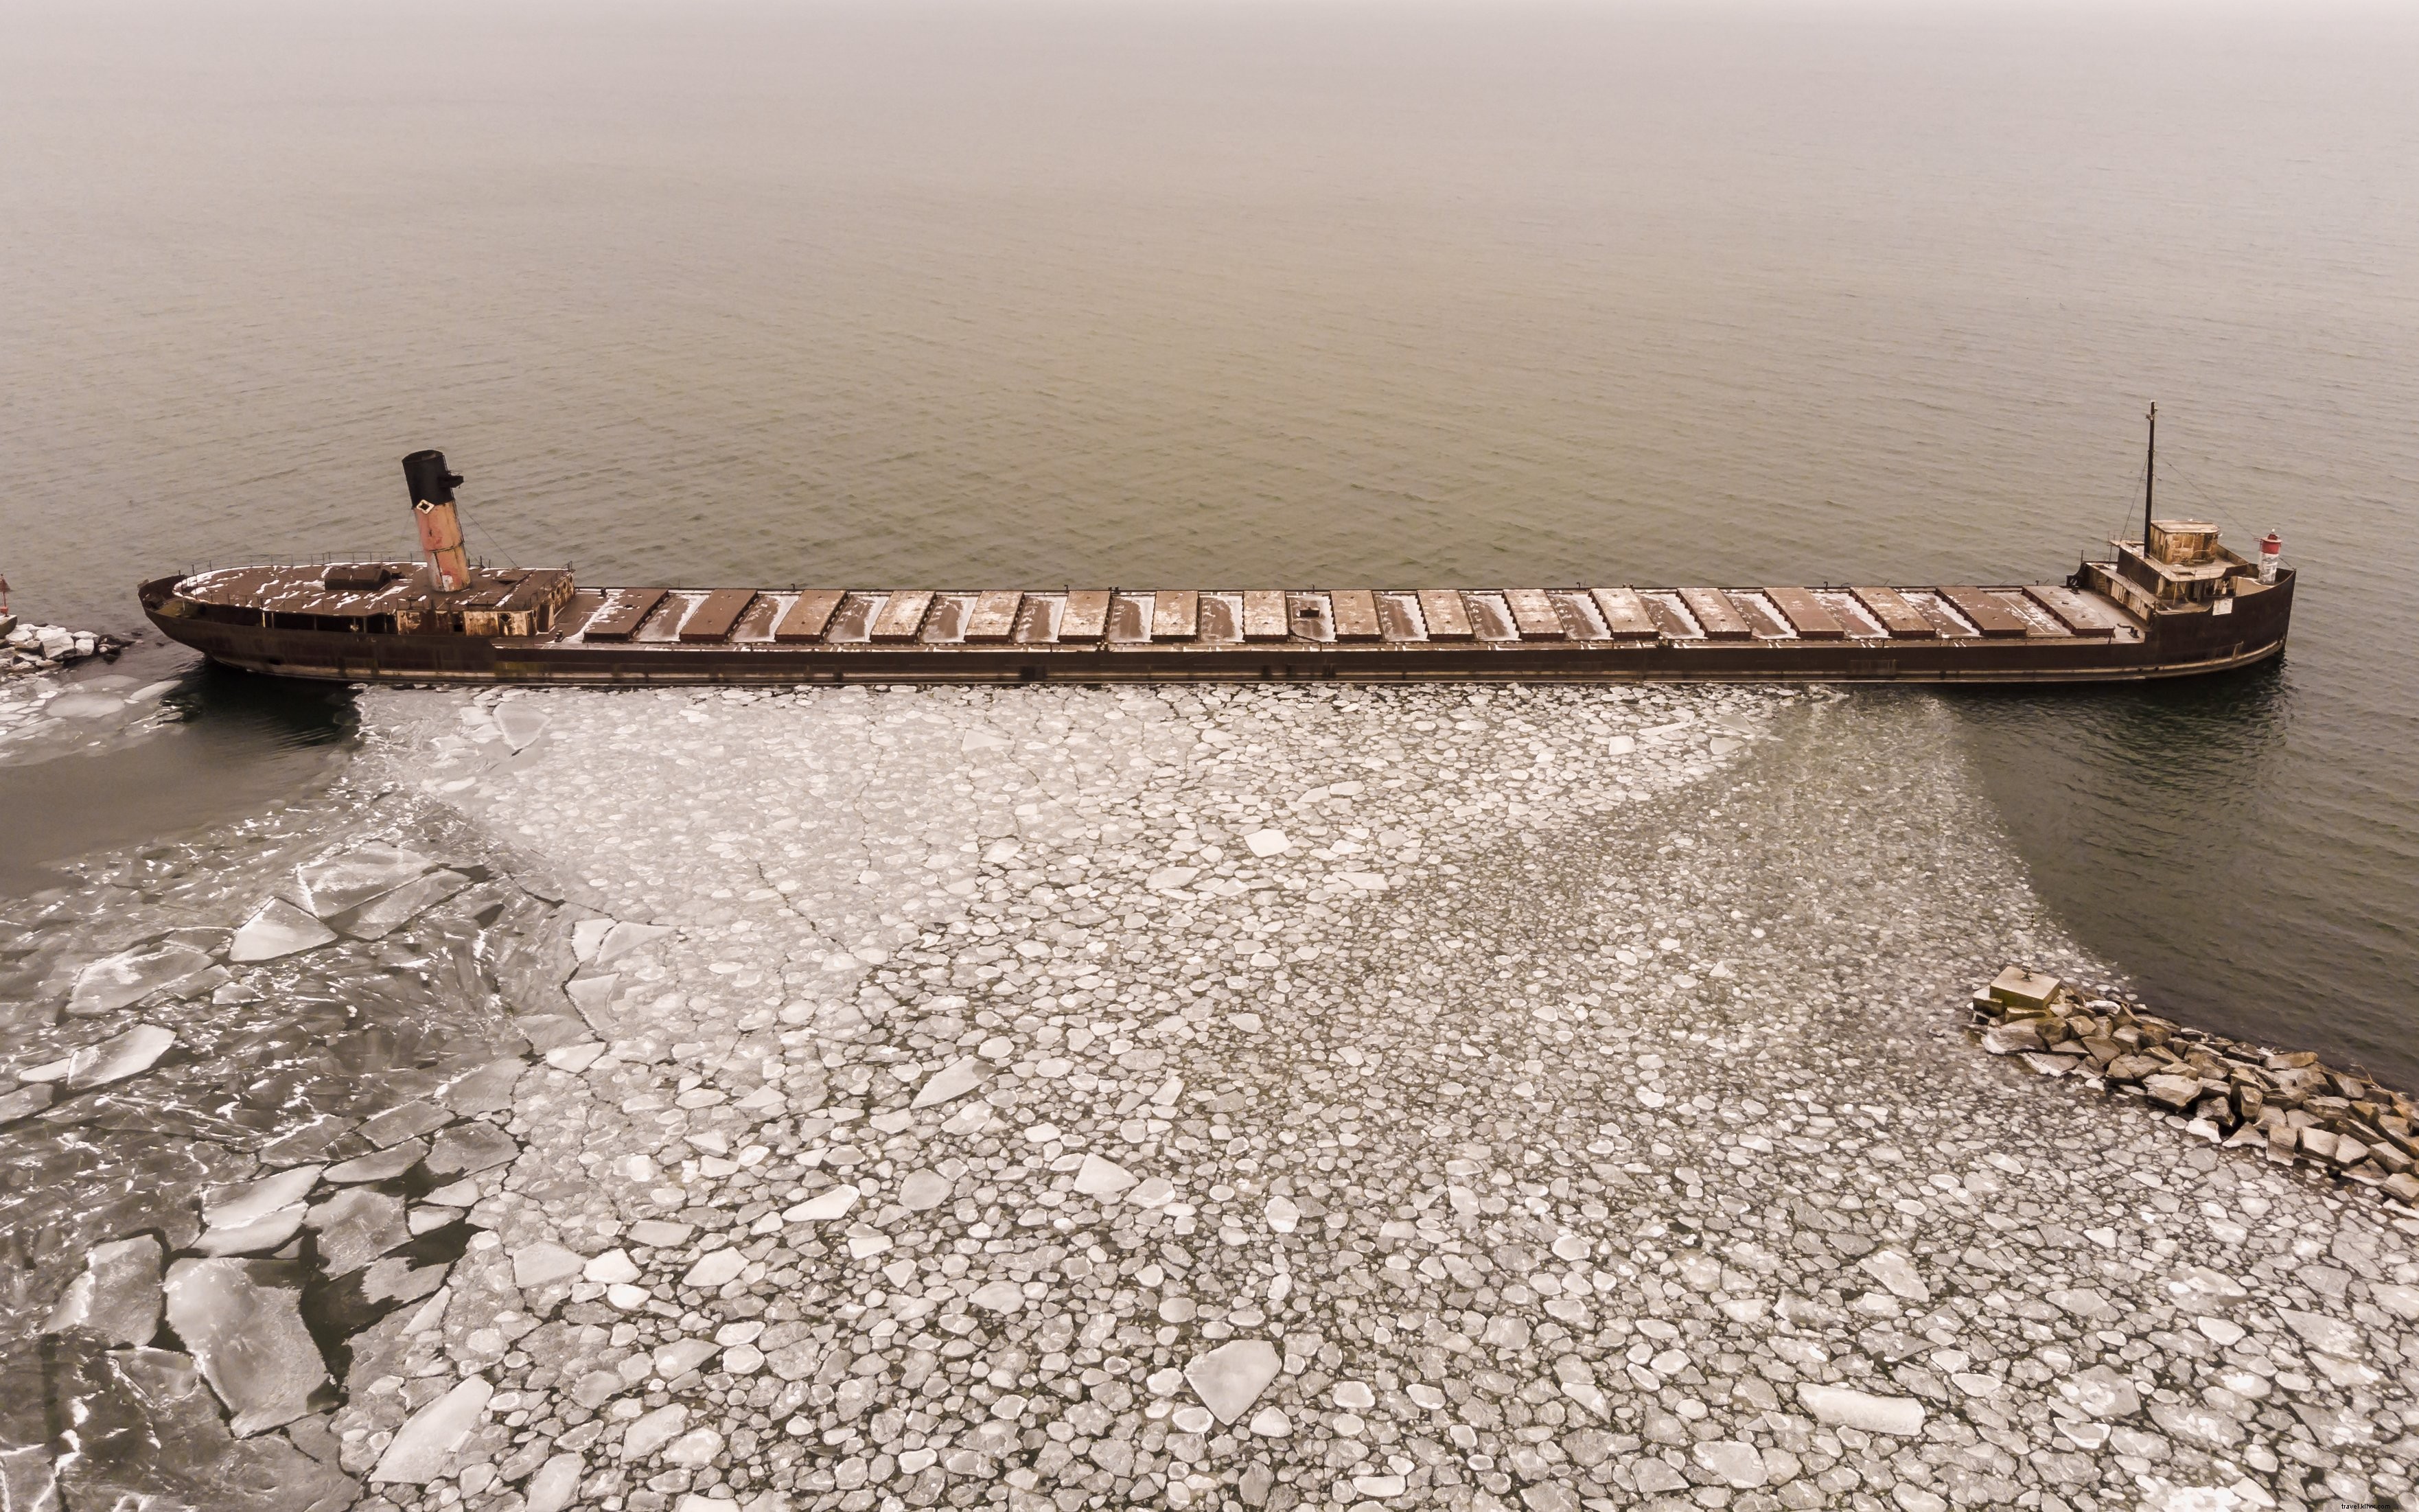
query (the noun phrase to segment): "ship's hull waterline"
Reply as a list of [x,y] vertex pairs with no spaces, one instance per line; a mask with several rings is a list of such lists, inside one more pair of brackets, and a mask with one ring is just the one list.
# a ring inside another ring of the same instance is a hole
[[913,593],[778,590],[580,590],[562,585],[559,615],[535,634],[483,634],[278,609],[275,595],[213,594],[207,576],[162,578],[141,585],[142,606],[162,633],[228,667],[277,676],[357,682],[599,686],[1181,682],[1771,682],[1957,684],[2081,684],[2180,677],[2245,667],[2282,654],[2290,614],[2294,577],[2288,570],[2214,603],[2134,611],[2084,584],[1944,589],[1287,591],[1283,624],[1246,623],[1273,592]]

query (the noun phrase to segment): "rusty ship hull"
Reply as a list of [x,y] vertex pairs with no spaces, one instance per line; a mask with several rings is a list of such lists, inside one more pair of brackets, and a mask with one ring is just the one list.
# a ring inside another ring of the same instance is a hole
[[2272,532],[2257,563],[2222,547],[2207,522],[2152,518],[2146,490],[2144,533],[2056,584],[1880,586],[1117,589],[583,588],[567,568],[489,570],[469,561],[454,490],[464,480],[430,449],[402,459],[423,559],[227,568],[156,579],[139,586],[141,607],[162,634],[225,666],[275,676],[362,682],[583,685],[1057,682],[1753,681],[2046,684],[2140,680],[2221,671],[2279,656],[2286,642],[2295,581]]
[[394,563],[394,607],[327,588],[322,568],[259,568],[154,579],[140,586],[142,608],[161,632],[225,666],[277,676],[357,682],[584,685],[1239,681],[1752,681],[2040,684],[2134,681],[2226,671],[2280,656],[2286,644],[2295,580],[2289,570],[2262,584],[2242,574],[2222,598],[2165,606],[2091,563],[2065,583],[1920,588],[1141,591],[575,589],[566,572],[526,597],[560,596],[542,615],[494,609],[431,612],[396,611],[411,596],[412,568]]

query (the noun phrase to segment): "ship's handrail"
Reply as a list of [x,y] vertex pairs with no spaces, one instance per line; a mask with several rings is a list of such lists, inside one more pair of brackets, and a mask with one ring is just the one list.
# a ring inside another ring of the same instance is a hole
[[[265,555],[223,562],[215,559],[189,561],[182,569],[182,576],[190,577],[202,572],[261,567],[324,566],[336,563],[386,563],[416,567],[422,561],[416,549],[382,548],[378,549],[321,551],[300,555]],[[481,558],[473,563],[474,571],[488,571],[492,563]],[[562,563],[563,570],[571,570],[572,563]]]

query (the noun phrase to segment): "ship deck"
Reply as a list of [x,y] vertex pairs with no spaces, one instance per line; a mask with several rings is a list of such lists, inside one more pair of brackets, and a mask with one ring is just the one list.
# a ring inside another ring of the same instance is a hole
[[868,648],[1020,646],[1215,652],[1283,645],[1366,650],[1449,645],[1478,647],[1998,640],[2141,640],[2144,625],[2104,597],[2056,585],[1901,588],[1599,588],[1446,590],[1174,590],[588,589],[576,593],[554,637],[563,645]]
[[[2249,585],[2219,606],[2140,614],[2108,595],[2068,584],[1412,589],[976,589],[575,587],[561,568],[496,575],[446,600],[431,600],[398,563],[390,579],[349,565],[234,568],[145,585],[145,605],[165,632],[228,664],[287,675],[387,681],[673,682],[1356,679],[1530,680],[2089,681],[2178,675],[2255,661],[2280,649],[2290,594]],[[559,606],[536,633],[462,633],[469,615],[544,595]],[[465,611],[447,632],[445,608]]]

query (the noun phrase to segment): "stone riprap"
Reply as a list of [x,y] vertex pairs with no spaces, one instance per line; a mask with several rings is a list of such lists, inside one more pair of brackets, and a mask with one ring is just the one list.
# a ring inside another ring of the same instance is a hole
[[2078,1086],[2141,1096],[2202,1138],[2257,1149],[2282,1165],[2301,1160],[2359,1186],[2374,1188],[2403,1209],[2419,1200],[2419,1176],[2412,1173],[2419,1103],[2356,1071],[2329,1069],[2313,1052],[2274,1050],[2190,1027],[2149,1011],[2117,987],[2079,988],[2012,964],[1973,998],[1976,1037],[1991,1054],[2016,1057],[2043,1075],[2075,1077]]
[[[21,1260],[19,1320],[50,1342],[7,1357],[57,1400],[208,1402],[211,1376],[177,1333],[127,1349],[153,1286],[150,1255],[95,1246],[163,1231],[166,1273],[292,1295],[327,1354],[299,1418],[231,1436],[298,1405],[291,1389],[214,1405],[223,1485],[270,1443],[345,1483],[316,1505],[488,1508],[1378,1506],[2242,1506],[2383,1500],[2409,1491],[2419,1220],[2251,1150],[2219,1149],[2138,1102],[2073,1099],[2025,1063],[1974,1054],[1959,1026],[1969,984],[2010,958],[2100,980],[2040,912],[1963,770],[1948,714],[1929,698],[1695,689],[1046,689],[371,694],[363,704],[377,756],[319,810],[270,825],[286,848],[177,933],[126,868],[52,903],[96,933],[83,953],[29,919],[20,944],[51,1021],[8,1041],[44,1100],[4,1136],[39,1147],[61,1189],[106,1182],[92,1107],[192,1073],[213,998],[232,984],[270,1011],[367,960],[456,1002],[412,1049],[412,1091],[337,1104],[338,1079],[288,1094],[289,1122],[210,1146],[208,1177],[162,1180]],[[114,1041],[146,1024],[178,1038],[146,1067],[82,1091],[58,1066],[140,1058]],[[108,1486],[40,1435],[10,1437],[9,1475]],[[353,1282],[401,1254],[424,1289],[396,1302]],[[418,909],[379,903],[444,872],[463,887]],[[235,963],[241,933],[279,956]],[[106,931],[105,887],[133,890]]]
[[15,615],[0,614],[0,677],[54,671],[91,657],[115,657],[129,642],[104,633],[76,630],[63,625],[21,622]]

